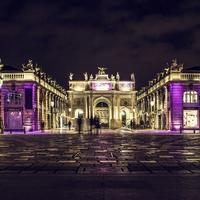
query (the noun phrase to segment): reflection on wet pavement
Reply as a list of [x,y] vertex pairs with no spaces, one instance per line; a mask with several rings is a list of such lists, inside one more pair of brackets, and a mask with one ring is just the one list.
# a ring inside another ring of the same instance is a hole
[[188,135],[158,135],[121,134],[86,135],[49,134],[37,135],[0,135],[0,173],[3,174],[13,173],[22,174],[27,173],[56,174],[144,174],[200,174],[200,135],[186,134]]

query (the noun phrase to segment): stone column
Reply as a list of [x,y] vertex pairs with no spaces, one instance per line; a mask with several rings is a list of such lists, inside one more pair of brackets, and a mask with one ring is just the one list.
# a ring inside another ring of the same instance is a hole
[[83,129],[84,131],[88,131],[89,126],[87,125],[89,125],[88,112],[87,96],[87,95],[85,95],[84,100],[85,104],[84,102],[85,106],[84,111],[85,109],[84,114],[83,125]]
[[84,99],[85,103],[85,117],[87,120],[88,116],[88,109],[87,100],[87,96],[86,94]]
[[37,103],[37,121],[39,131],[41,128],[41,119],[42,115],[41,110],[40,98],[41,92],[40,94],[41,91],[40,90],[41,88],[38,84],[36,93]]
[[114,97],[115,97],[112,93],[111,106],[111,128],[116,128],[116,121],[114,117]]
[[46,91],[45,94],[45,111],[46,109],[45,118],[45,129],[48,129],[49,127],[48,114],[49,116],[48,102],[48,93],[50,92]]
[[166,125],[166,127],[164,128],[169,129],[170,129],[169,124],[169,119],[168,104],[168,89],[166,85],[164,88],[165,97],[164,106],[165,121]]

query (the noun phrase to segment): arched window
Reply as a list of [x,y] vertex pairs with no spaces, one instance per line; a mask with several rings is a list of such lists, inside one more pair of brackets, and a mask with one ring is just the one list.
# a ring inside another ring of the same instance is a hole
[[95,106],[98,107],[108,107],[108,104],[104,102],[100,102]]
[[197,103],[198,101],[198,93],[196,91],[190,90],[192,91],[188,91],[184,92],[183,98],[183,102],[186,103]]

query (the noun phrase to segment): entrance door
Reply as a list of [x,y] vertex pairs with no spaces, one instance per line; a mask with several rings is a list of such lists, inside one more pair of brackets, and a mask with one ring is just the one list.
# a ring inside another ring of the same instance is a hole
[[95,115],[99,117],[100,121],[102,127],[107,128],[109,127],[109,107],[107,103],[103,102],[99,102],[96,106],[95,109]]
[[122,122],[122,126],[125,127],[126,125],[126,113],[127,112],[123,111],[121,113]]
[[199,126],[198,121],[198,110],[184,110],[184,127],[191,128],[189,127],[193,128],[197,128]]
[[22,112],[20,111],[8,111],[7,114],[7,126],[9,126],[5,128],[10,129],[16,130],[19,129],[23,129],[22,120]]

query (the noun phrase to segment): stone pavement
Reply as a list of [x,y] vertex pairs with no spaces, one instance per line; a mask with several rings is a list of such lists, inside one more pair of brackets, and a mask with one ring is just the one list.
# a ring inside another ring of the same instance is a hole
[[200,134],[186,134],[167,135],[127,134],[117,133],[115,134],[85,135],[52,134],[18,135],[0,135],[0,174],[33,174],[37,173],[46,174],[159,174],[200,174]]
[[200,134],[195,134],[155,133],[137,134],[119,130],[116,132],[103,133],[99,135],[57,134],[25,134],[0,135],[0,196],[4,199],[106,199],[191,199],[198,199],[200,171]]

